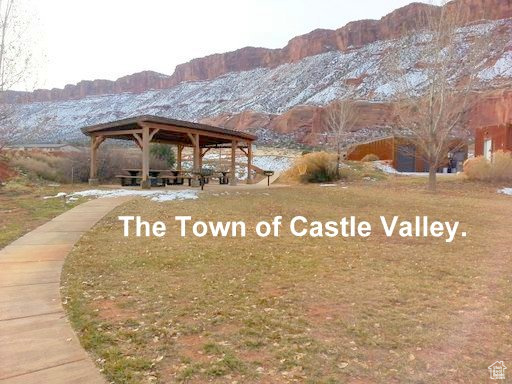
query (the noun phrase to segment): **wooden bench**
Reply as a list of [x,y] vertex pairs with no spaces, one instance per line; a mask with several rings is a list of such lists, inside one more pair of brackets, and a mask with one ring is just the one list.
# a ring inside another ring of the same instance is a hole
[[181,176],[171,175],[161,175],[163,176],[159,176],[159,178],[163,179],[165,184],[168,185],[183,185],[185,181],[186,179],[188,183],[188,186],[191,186],[191,180],[195,178],[193,176],[179,175]]

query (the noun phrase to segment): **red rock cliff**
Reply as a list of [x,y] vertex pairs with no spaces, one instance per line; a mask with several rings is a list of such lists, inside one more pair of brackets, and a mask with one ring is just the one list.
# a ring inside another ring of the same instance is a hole
[[[185,81],[208,80],[232,72],[244,71],[260,67],[273,67],[286,63],[298,61],[306,57],[334,50],[347,50],[377,41],[396,37],[421,25],[422,16],[428,8],[441,9],[422,3],[413,3],[394,11],[379,20],[366,20],[352,22],[337,30],[319,29],[292,39],[283,49],[271,49],[248,47],[231,52],[198,58],[177,66],[173,75],[169,76],[149,71],[138,73],[120,78],[115,81],[103,80],[83,81],[75,85],[67,85],[64,89],[38,90],[31,93],[19,92],[9,92],[2,97],[5,101],[14,102],[51,101],[82,98],[87,96],[127,92],[142,92],[147,90],[167,88]],[[451,10],[460,4],[467,12],[466,18],[469,22],[484,19],[498,19],[512,17],[512,0],[456,0],[445,5]]]
[[[183,64],[178,65],[175,72],[172,76],[172,83],[177,84],[183,81],[211,79],[227,73],[247,70],[262,67],[273,67],[286,63],[298,61],[306,57],[334,50],[345,51],[354,47],[360,47],[373,42],[397,37],[419,27],[423,24],[425,14],[428,10],[441,8],[421,3],[413,3],[398,9],[378,20],[365,20],[352,22],[337,30],[318,29],[304,35],[293,38],[283,49],[272,49],[246,47],[236,51],[199,58]],[[456,0],[447,4],[448,9],[459,7],[468,13],[460,19],[470,22],[485,19],[492,20],[512,17],[512,0]]]
[[143,92],[152,89],[162,89],[172,86],[172,82],[170,76],[151,71],[145,71],[131,75],[122,77],[114,81],[106,80],[102,80],[82,81],[74,85],[68,84],[62,89],[39,89],[32,92],[23,92],[9,91],[1,95],[2,101],[9,102],[37,102],[80,99],[88,96],[112,94],[127,92]]

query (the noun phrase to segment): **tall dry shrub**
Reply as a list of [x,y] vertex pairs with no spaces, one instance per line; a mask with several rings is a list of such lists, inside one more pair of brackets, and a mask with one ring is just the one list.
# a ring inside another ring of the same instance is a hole
[[500,150],[493,153],[493,157],[491,165],[491,179],[494,181],[512,181],[512,153]]
[[328,182],[336,180],[336,170],[337,156],[326,152],[315,152],[306,154],[296,160],[294,164],[283,176],[283,180],[290,182],[313,183],[324,182]]
[[39,159],[32,158],[27,156],[15,156],[10,160],[10,165],[21,170],[22,172],[26,173],[29,177],[34,179],[39,178],[51,181],[57,181],[58,177],[56,171],[48,163],[43,161]]
[[499,150],[493,153],[492,161],[489,161],[482,156],[467,160],[464,164],[464,174],[471,180],[494,182],[505,181],[512,181],[512,153]]
[[[88,181],[90,173],[90,153],[86,150],[76,152],[59,152],[51,153],[39,151],[19,151],[12,154],[9,161],[11,166],[20,169],[30,177],[34,179],[40,179],[62,183],[82,183]],[[98,175],[101,181],[106,182],[112,182],[116,181],[116,175],[122,174],[124,169],[138,169],[142,168],[141,153],[133,150],[111,146],[103,146],[99,152],[98,157]],[[150,161],[150,168],[155,169],[168,169],[169,165],[165,159],[161,159],[151,156]]]

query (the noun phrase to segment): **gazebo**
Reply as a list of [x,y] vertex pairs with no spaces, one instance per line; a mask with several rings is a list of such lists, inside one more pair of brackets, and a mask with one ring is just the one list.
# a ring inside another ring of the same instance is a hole
[[201,171],[203,158],[208,151],[215,148],[231,148],[230,185],[236,185],[235,164],[235,157],[237,148],[247,156],[247,182],[250,183],[252,179],[252,144],[257,138],[256,136],[246,133],[208,125],[148,115],[145,115],[107,123],[84,127],[81,132],[91,137],[90,175],[89,184],[98,184],[97,171],[97,157],[98,149],[102,142],[108,139],[132,140],[142,150],[142,177],[141,186],[148,189],[151,185],[149,176],[150,142],[177,145],[177,169],[182,170],[182,152],[185,147],[193,147],[193,170],[197,172]]

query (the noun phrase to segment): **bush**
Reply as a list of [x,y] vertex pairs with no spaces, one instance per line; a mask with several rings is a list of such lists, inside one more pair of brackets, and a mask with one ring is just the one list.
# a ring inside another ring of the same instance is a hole
[[297,159],[291,169],[286,172],[283,176],[284,180],[306,183],[313,182],[311,183],[320,182],[328,182],[336,180],[336,166],[337,156],[323,152],[316,152],[307,154]]
[[15,156],[11,161],[11,165],[21,170],[25,173],[31,178],[40,178],[51,181],[55,181],[59,182],[61,181],[56,169],[55,168],[56,163],[53,161],[45,161],[39,156],[36,158],[25,156]]
[[493,153],[493,160],[491,164],[491,179],[495,181],[512,181],[512,153],[500,150]]
[[[84,150],[85,151],[65,153],[61,152],[57,153],[50,153],[39,151],[19,151],[12,154],[8,160],[10,166],[20,170],[33,180],[40,179],[61,183],[68,183],[72,182],[79,183],[88,181],[90,173],[90,155],[88,151]],[[123,147],[123,148],[107,145],[102,145],[99,150],[97,163],[98,169],[98,177],[103,181],[114,181],[116,175],[122,173],[122,170],[128,168],[142,168],[141,151]],[[170,156],[168,151],[166,157],[163,158],[152,153],[150,159],[150,168],[157,169],[166,169],[170,167],[171,158],[174,154],[171,149]],[[174,156],[171,161],[174,163]]]
[[369,162],[378,161],[380,160],[378,156],[374,154],[368,154],[364,156],[361,161],[365,162]]
[[464,164],[464,172],[468,179],[473,180],[496,182],[499,181],[512,181],[512,156],[511,152],[497,151],[493,154],[493,160],[491,162],[481,156],[467,160]]
[[167,167],[171,168],[175,166],[176,160],[175,153],[170,145],[162,144],[152,144],[150,150],[151,155],[155,159],[163,161],[166,163]]

